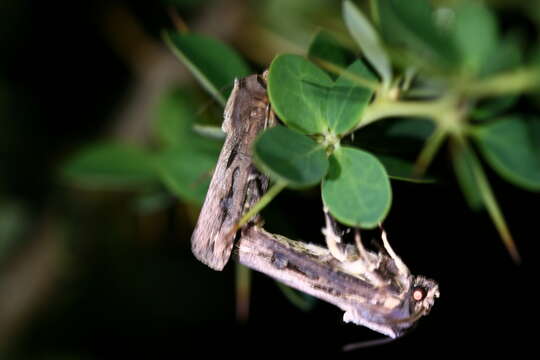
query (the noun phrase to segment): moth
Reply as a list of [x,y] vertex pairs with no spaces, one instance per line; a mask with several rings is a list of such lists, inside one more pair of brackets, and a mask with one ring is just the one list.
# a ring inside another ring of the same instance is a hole
[[328,247],[289,239],[276,234],[271,234],[256,225],[245,230],[237,246],[238,259],[241,264],[272,277],[289,286],[335,305],[344,311],[343,321],[367,327],[391,338],[397,338],[403,335],[416,324],[419,319],[429,313],[436,299],[440,294],[437,282],[423,276],[413,275],[405,264],[395,253],[389,244],[385,231],[382,232],[382,247],[377,251],[368,250],[364,247],[360,238],[360,232],[356,229],[354,244],[344,243],[343,233],[325,208],[326,226],[322,229]]
[[381,233],[382,245],[377,251],[367,250],[361,241],[359,229],[354,229],[354,244],[347,244],[344,240],[344,233],[324,206],[325,226],[322,231],[327,247],[289,239],[277,234],[271,234],[263,229],[259,218],[255,217],[238,232],[235,227],[242,216],[267,191],[269,180],[252,165],[251,147],[257,136],[264,129],[275,125],[277,120],[270,106],[266,93],[265,74],[251,76],[236,81],[225,110],[223,128],[227,136],[192,238],[192,251],[199,260],[216,270],[222,270],[234,251],[234,255],[241,264],[272,277],[285,284],[335,305],[344,311],[343,320],[367,327],[392,338],[400,337],[423,316],[429,313],[439,293],[438,284],[433,280],[412,274],[406,265],[390,246],[385,231]]
[[235,80],[234,87],[225,107],[222,129],[226,134],[226,139],[222,149],[197,223],[191,238],[192,251],[196,258],[215,270],[222,270],[230,258],[236,233],[234,228],[243,215],[258,199],[268,188],[268,178],[259,172],[252,163],[251,150],[252,144],[259,133],[266,128],[275,125],[275,116],[271,110],[267,96],[265,74],[261,75],[252,75],[242,79]]

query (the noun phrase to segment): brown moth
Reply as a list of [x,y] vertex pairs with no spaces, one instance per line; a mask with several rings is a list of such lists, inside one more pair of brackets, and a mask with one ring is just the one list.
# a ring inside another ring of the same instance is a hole
[[344,311],[343,320],[366,327],[392,338],[397,338],[403,335],[422,317],[428,314],[439,295],[438,283],[421,275],[413,275],[400,257],[396,255],[387,240],[386,233],[382,231],[382,247],[378,252],[365,249],[359,236],[359,231],[355,230],[355,244],[345,244],[342,239],[343,233],[325,208],[326,227],[322,229],[328,247],[288,239],[282,236],[269,233],[256,225],[245,229],[237,246],[239,263],[266,274],[289,286],[335,305]]
[[268,185],[268,178],[260,173],[252,163],[251,149],[253,141],[262,130],[275,124],[275,119],[267,97],[265,75],[252,75],[245,78],[235,80],[234,88],[226,104],[222,128],[226,135],[226,139],[215,170],[196,226],[191,239],[192,251],[196,258],[215,270],[222,270],[230,258],[234,240],[237,233],[234,228],[242,216],[267,189]]

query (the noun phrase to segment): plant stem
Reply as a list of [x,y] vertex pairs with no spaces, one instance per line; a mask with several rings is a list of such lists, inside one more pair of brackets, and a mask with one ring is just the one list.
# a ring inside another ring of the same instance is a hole
[[[497,202],[490,185],[479,161],[472,150],[470,150],[471,156],[473,156],[475,160],[472,167],[473,173],[480,191],[483,200],[487,210],[508,251],[514,262],[518,264],[521,262],[521,258],[501,210]],[[463,139],[464,146],[468,146]]]
[[250,301],[251,285],[251,270],[248,268],[236,262],[235,271],[236,299],[236,314],[238,322],[244,323],[248,320],[249,314]]
[[423,175],[436,154],[447,134],[446,129],[441,126],[438,126],[430,137],[426,142],[416,161],[415,166],[413,172],[413,177],[419,177]]
[[496,96],[529,91],[539,87],[540,79],[540,69],[533,67],[528,68],[523,68],[491,77],[483,81],[471,84],[463,90],[466,95],[470,95],[480,97]]
[[287,183],[283,181],[278,181],[265,193],[253,207],[249,209],[247,213],[243,215],[239,222],[236,224],[235,229],[236,230],[247,224],[248,221],[270,203],[271,200],[273,199],[286,187]]
[[444,100],[419,102],[421,101],[410,101],[406,102],[400,101],[395,101],[381,100],[375,102],[367,108],[359,125],[354,130],[365,126],[373,122],[384,118],[393,117],[427,117],[433,119],[437,119],[442,114],[449,111],[447,102]]

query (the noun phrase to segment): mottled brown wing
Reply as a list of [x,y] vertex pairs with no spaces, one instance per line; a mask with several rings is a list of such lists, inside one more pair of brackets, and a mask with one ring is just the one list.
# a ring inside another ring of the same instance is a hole
[[215,170],[196,226],[191,239],[192,251],[196,258],[215,270],[222,270],[230,258],[234,240],[236,233],[234,227],[240,219],[245,210],[246,201],[250,202],[251,196],[247,196],[249,187],[253,193],[253,186],[259,187],[261,192],[265,191],[269,181],[258,172],[252,164],[251,157],[251,146],[258,133],[269,125],[269,107],[264,80],[259,75],[252,75],[236,81],[233,91],[227,103],[222,127],[227,136],[224,144]]

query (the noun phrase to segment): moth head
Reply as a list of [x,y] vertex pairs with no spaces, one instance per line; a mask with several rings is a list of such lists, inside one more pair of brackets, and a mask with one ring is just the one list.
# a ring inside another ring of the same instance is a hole
[[438,284],[433,280],[420,276],[416,276],[412,282],[412,286],[410,291],[410,295],[411,313],[415,314],[420,313],[424,315],[428,314],[435,301],[440,295]]

